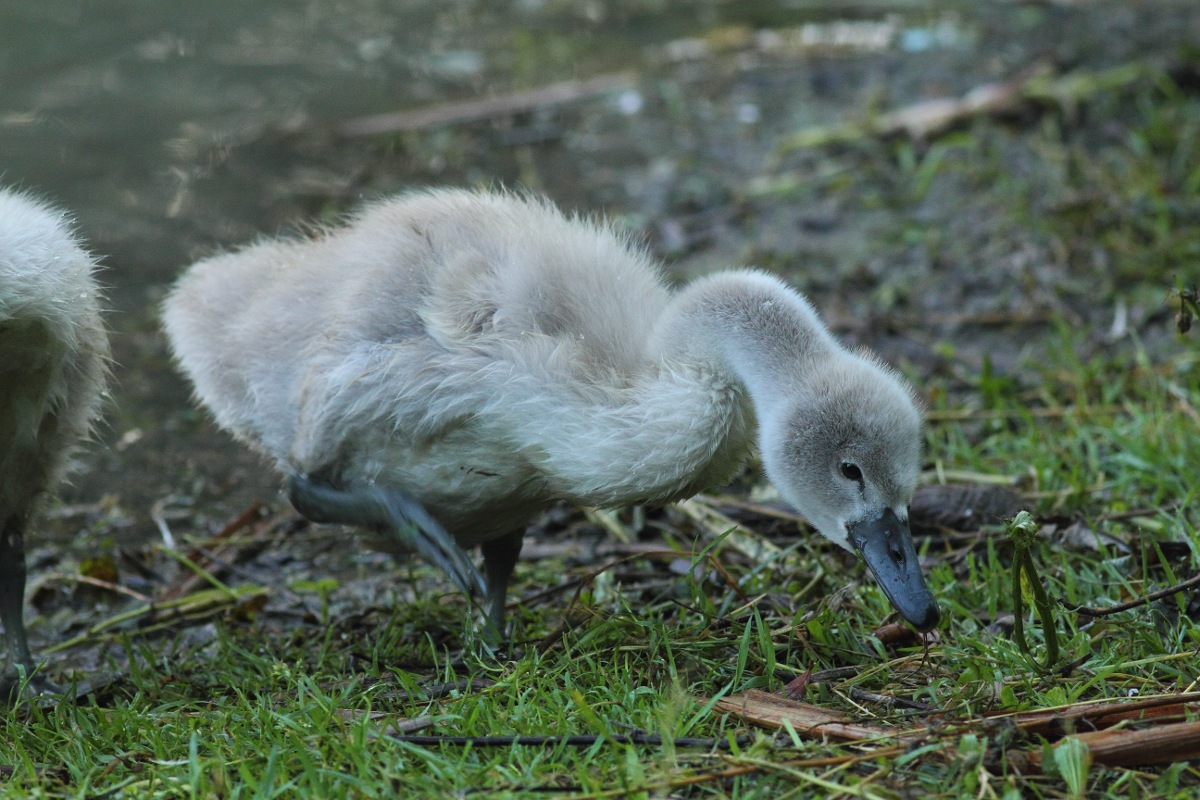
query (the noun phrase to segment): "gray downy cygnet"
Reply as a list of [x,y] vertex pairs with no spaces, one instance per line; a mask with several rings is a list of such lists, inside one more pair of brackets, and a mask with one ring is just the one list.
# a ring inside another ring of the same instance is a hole
[[[344,225],[305,239],[263,241],[191,266],[166,299],[164,321],[177,360],[220,425],[277,462],[297,510],[315,521],[359,525],[381,533],[439,565],[467,592],[485,592],[492,633],[503,631],[506,591],[529,518],[556,501],[599,507],[671,502],[728,480],[744,459],[755,433],[767,475],[788,502],[831,541],[861,554],[898,612],[921,631],[937,625],[939,610],[923,579],[906,518],[921,461],[921,416],[908,385],[871,355],[845,349],[834,339],[805,298],[773,276],[754,270],[726,270],[672,291],[649,256],[606,224],[565,215],[548,201],[520,194],[449,189],[410,193],[369,205]],[[465,551],[477,545],[483,550],[482,577]]]
[[107,380],[110,359],[108,337],[100,316],[101,296],[93,276],[96,261],[78,244],[65,214],[15,190],[0,190],[0,621],[4,625],[6,644],[4,667],[0,675],[0,697],[9,698],[25,677],[32,692],[54,688],[34,673],[34,664],[24,628],[25,540],[31,522],[47,496],[68,472],[76,445],[89,434],[98,415]]

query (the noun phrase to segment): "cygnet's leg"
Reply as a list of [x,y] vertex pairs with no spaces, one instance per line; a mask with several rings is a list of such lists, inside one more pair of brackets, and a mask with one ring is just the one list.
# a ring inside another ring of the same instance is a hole
[[6,650],[3,670],[0,674],[0,702],[12,696],[21,679],[17,666],[24,669],[24,677],[29,678],[33,674],[34,666],[32,657],[27,641],[23,618],[23,609],[26,574],[24,543],[24,531],[27,515],[23,513],[15,513],[3,521],[3,528],[0,532],[0,622],[5,628]]
[[502,640],[505,632],[506,598],[508,585],[522,548],[524,531],[520,529],[501,537],[481,544],[487,587],[487,607],[488,623],[492,640],[497,643]]
[[356,525],[377,531],[413,551],[444,570],[464,593],[482,595],[487,591],[483,579],[469,556],[446,530],[413,498],[396,487],[358,486],[346,489],[340,489],[300,474],[293,474],[289,480],[289,499],[298,512],[314,522]]

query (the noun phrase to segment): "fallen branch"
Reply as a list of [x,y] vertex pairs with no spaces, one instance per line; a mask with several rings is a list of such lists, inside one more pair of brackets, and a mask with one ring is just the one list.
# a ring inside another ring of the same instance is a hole
[[[1094,763],[1108,767],[1141,767],[1173,763],[1200,758],[1200,721],[1192,721],[1153,726],[1141,729],[1118,728],[1081,733],[1065,736],[1052,746],[1055,750],[1070,741],[1078,742],[1085,745]],[[1041,769],[1046,751],[1038,747],[1020,751],[1009,751],[1006,755],[1009,765],[1024,772],[1035,772]]]
[[143,594],[118,584],[84,575],[74,575],[62,573],[51,573],[42,578],[46,582],[59,581],[90,586],[121,594],[143,603],[151,602],[151,598]]
[[565,81],[534,89],[463,101],[414,110],[361,117],[344,122],[335,128],[340,136],[351,138],[383,135],[431,128],[444,125],[469,123],[574,102],[594,96],[626,89],[633,85],[635,77],[632,73],[623,72],[603,75],[585,80]]
[[[1191,721],[1150,727],[1142,729],[1116,729],[1076,734],[1067,738],[1079,740],[1086,744],[1094,762],[1109,767],[1130,767],[1181,762],[1200,757],[1200,721]],[[1027,754],[1034,765],[1040,764],[1041,751],[1032,750]]]
[[1063,708],[1016,712],[997,712],[984,715],[984,719],[992,721],[1010,720],[1026,734],[1035,734],[1050,738],[1060,737],[1081,729],[1103,730],[1124,722],[1172,722],[1186,719],[1187,713],[1200,711],[1200,693],[1187,693],[1126,701],[1105,700],[1081,703]]
[[800,149],[877,137],[907,136],[917,140],[925,140],[976,117],[1011,115],[1033,102],[1069,107],[1099,93],[1122,88],[1150,74],[1150,68],[1140,64],[1129,64],[1102,71],[1090,72],[1080,71],[1057,77],[1044,68],[1029,70],[1024,74],[1011,80],[980,85],[958,98],[936,98],[894,110],[862,121],[830,126],[816,126],[802,129],[778,144],[778,153],[785,154]]
[[[854,721],[840,713],[762,691],[752,690],[716,701],[715,708],[740,716],[749,723],[773,730],[789,728],[801,737],[908,745],[926,742],[929,752],[953,759],[961,736],[985,732],[1001,722],[1011,724],[1028,736],[1035,736],[1059,746],[1069,739],[1086,744],[1095,763],[1111,766],[1146,766],[1200,758],[1200,722],[1193,718],[1200,710],[1200,693],[1178,694],[1127,702],[1097,701],[1068,707],[1024,712],[1009,712],[962,720],[941,719],[937,731],[925,728],[892,728],[869,722]],[[1044,750],[1038,746],[1021,749],[1009,747],[1004,756],[1020,769],[1039,770]],[[889,748],[875,749],[877,756]]]
[[936,711],[935,707],[929,704],[905,698],[865,691],[856,687],[851,687],[849,691],[849,697],[855,701],[872,703],[888,707],[902,708],[925,712]]
[[1192,577],[1174,585],[1127,602],[1104,608],[1082,606],[1059,598],[1059,603],[1068,610],[1093,617],[1104,617],[1141,606],[1200,585],[1200,572]]
[[716,709],[734,714],[757,726],[775,730],[790,726],[800,737],[811,738],[856,741],[867,739],[898,739],[902,741],[913,739],[920,731],[900,731],[879,725],[850,721],[841,713],[807,703],[790,700],[784,697],[760,690],[750,690],[718,700],[715,705]]

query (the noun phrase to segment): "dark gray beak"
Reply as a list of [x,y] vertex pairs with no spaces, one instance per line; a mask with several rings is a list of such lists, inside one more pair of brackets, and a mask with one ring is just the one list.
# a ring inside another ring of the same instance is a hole
[[891,509],[887,509],[878,517],[849,524],[848,540],[864,559],[888,598],[900,615],[921,632],[932,630],[939,621],[940,611],[922,575],[907,521],[901,521]]

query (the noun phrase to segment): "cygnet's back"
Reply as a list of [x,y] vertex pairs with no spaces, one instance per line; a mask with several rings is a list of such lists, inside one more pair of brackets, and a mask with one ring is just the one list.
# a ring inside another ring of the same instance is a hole
[[283,462],[290,456],[303,407],[297,399],[353,379],[385,350],[409,360],[415,369],[431,352],[461,352],[464,359],[513,361],[584,391],[606,392],[626,384],[646,367],[645,342],[668,297],[651,262],[606,229],[571,221],[545,201],[459,191],[410,194],[368,207],[346,226],[311,239],[267,241],[193,265],[168,302],[164,319],[176,352],[220,424]]

